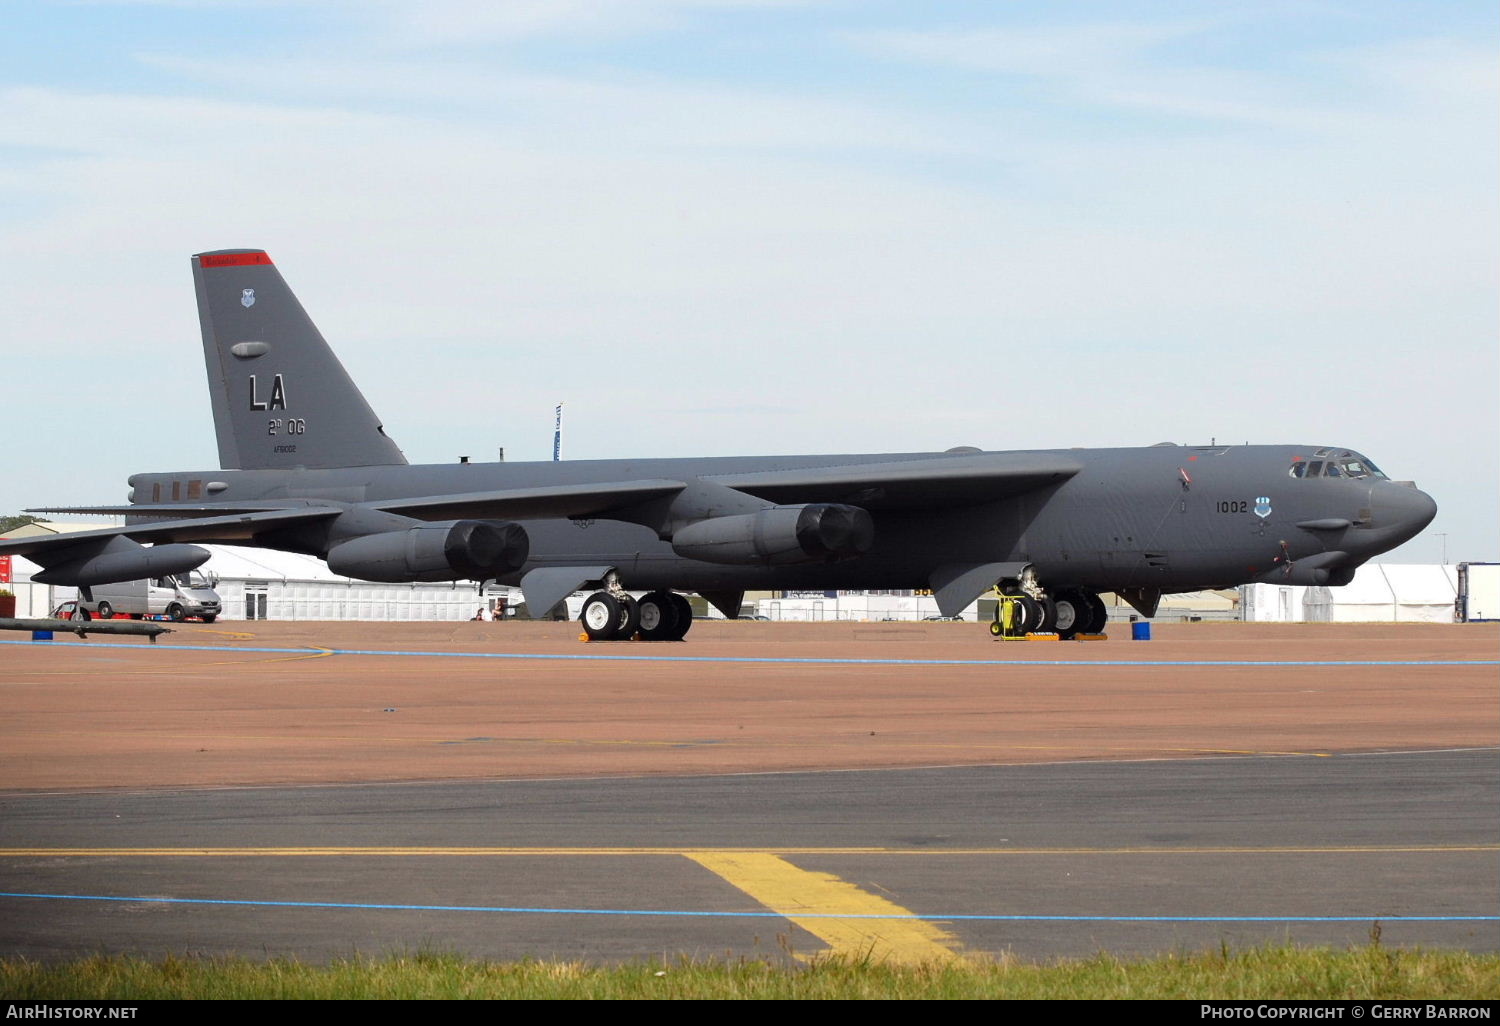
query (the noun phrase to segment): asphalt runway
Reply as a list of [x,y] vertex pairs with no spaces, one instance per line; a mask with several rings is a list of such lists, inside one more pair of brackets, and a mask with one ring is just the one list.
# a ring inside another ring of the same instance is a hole
[[972,955],[1042,958],[1107,951],[1137,953],[1283,941],[1339,945],[1364,943],[1378,921],[1383,943],[1493,950],[1500,939],[1500,753],[1489,750],[1330,757],[1264,757],[679,778],[524,781],[13,796],[0,803],[0,928],[5,954],[47,959],[104,951],[297,956],[308,959],[438,950],[499,959],[533,957],[602,962],[649,958],[766,956],[785,959],[828,950],[920,959]]
[[1495,697],[1495,632],[1484,628],[1302,628],[1185,624],[1149,644],[999,644],[969,625],[724,625],[683,646],[578,645],[568,624],[497,635],[495,625],[379,625],[262,625],[185,631],[152,648],[76,642],[0,646],[0,955],[53,959],[97,952],[331,956],[439,950],[489,958],[625,959],[760,956],[791,960],[826,951],[904,960],[1142,953],[1277,941],[1360,944],[1377,928],[1383,943],[1493,950],[1500,946],[1500,723]]

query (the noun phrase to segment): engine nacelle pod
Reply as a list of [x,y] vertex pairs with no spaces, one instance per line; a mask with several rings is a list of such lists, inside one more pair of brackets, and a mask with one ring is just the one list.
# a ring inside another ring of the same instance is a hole
[[382,582],[438,581],[462,579],[483,580],[509,574],[524,565],[529,554],[529,539],[521,524],[497,521],[464,520],[421,524],[407,529],[361,536],[334,546],[325,557],[331,571],[357,579]]
[[201,547],[179,543],[144,546],[125,536],[116,536],[103,543],[85,543],[85,553],[63,562],[54,563],[31,577],[34,582],[85,587],[180,574],[196,568],[208,560],[210,553]]
[[686,558],[727,565],[780,565],[853,558],[868,551],[874,540],[874,521],[866,510],[854,506],[827,503],[767,508],[754,513],[708,519],[676,530],[671,541],[675,553]]

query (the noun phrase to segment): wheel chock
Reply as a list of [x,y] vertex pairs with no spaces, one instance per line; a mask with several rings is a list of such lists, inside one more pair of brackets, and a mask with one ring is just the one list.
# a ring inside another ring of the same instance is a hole
[[1108,635],[1102,633],[1098,634],[1079,634],[1075,635],[1075,640],[1082,641],[1103,641],[1108,640]]
[[587,644],[590,640],[589,635],[585,632],[581,632],[579,636],[579,641]]
[[1025,640],[1030,641],[1057,641],[1061,640],[1060,636],[1055,633],[1030,633],[1025,636]]

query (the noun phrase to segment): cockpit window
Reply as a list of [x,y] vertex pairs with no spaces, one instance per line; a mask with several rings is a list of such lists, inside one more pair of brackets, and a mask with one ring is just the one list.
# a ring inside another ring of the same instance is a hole
[[1288,472],[1290,477],[1303,478],[1330,477],[1334,478],[1345,477],[1357,479],[1369,478],[1386,479],[1385,475],[1371,462],[1362,458],[1346,458],[1342,459],[1316,460],[1305,462],[1299,459],[1294,461]]

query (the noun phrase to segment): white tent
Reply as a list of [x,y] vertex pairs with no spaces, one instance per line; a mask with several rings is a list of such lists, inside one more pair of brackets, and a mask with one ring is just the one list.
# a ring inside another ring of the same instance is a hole
[[275,550],[205,544],[211,555],[201,570],[219,577],[218,591],[223,601],[224,619],[321,620],[469,620],[481,605],[492,604],[496,595],[507,595],[508,589],[489,589],[486,600],[480,598],[472,582],[407,583],[391,584],[361,581],[334,574],[320,558]]
[[1351,584],[1340,587],[1300,587],[1271,584],[1250,584],[1241,588],[1244,617],[1247,621],[1306,622],[1454,622],[1457,593],[1457,571],[1454,565],[1367,564],[1359,568]]

